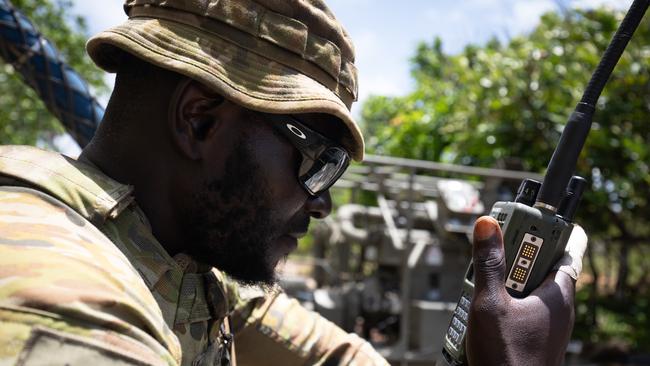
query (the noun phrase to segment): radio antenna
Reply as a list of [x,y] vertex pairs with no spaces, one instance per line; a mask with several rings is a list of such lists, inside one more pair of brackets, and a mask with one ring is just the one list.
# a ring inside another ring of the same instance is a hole
[[572,113],[549,163],[547,170],[537,201],[536,206],[544,207],[551,210],[556,211],[564,194],[565,189],[575,170],[578,157],[583,147],[591,126],[596,103],[610,76],[634,32],[640,23],[650,3],[650,0],[635,0],[632,4],[625,17],[607,48],[600,62],[590,80],[580,101]]

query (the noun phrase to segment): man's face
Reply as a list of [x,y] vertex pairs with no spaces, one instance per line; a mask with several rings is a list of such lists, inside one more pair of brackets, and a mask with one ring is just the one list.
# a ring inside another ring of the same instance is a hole
[[275,267],[297,246],[298,239],[306,234],[310,217],[326,217],[331,209],[331,203],[328,191],[317,197],[309,196],[297,181],[297,170],[300,163],[300,153],[282,136],[276,133],[267,122],[255,117],[243,109],[237,114],[236,137],[223,168],[223,174],[206,180],[198,191],[189,196],[183,215],[184,232],[189,232],[188,253],[198,260],[211,265],[248,284],[273,284],[276,280]]

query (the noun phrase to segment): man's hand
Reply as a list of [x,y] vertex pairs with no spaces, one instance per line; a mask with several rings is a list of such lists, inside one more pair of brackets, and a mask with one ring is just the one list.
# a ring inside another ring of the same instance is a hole
[[470,310],[467,340],[467,351],[469,363],[473,365],[558,365],[562,363],[574,322],[574,308],[575,280],[567,272],[579,274],[582,256],[586,247],[587,238],[583,230],[578,226],[574,227],[565,256],[560,262],[565,266],[550,273],[542,284],[527,297],[522,299],[512,298],[505,289],[506,266],[502,234],[498,224],[492,217],[482,217],[475,223],[474,234],[473,260],[475,275],[475,291]]

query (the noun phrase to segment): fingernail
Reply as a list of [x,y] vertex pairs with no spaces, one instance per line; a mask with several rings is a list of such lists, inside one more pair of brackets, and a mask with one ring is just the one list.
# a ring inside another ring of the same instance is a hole
[[497,228],[498,223],[491,217],[487,216],[484,216],[479,218],[476,222],[474,230],[474,236],[475,240],[480,241],[488,240],[490,238],[495,235]]

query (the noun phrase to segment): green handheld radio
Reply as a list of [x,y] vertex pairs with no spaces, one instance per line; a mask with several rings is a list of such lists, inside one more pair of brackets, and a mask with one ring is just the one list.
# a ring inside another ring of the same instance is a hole
[[[635,0],[606,50],[581,99],[570,117],[549,163],[543,183],[527,179],[521,183],[514,202],[496,202],[489,215],[496,219],[502,228],[506,262],[506,289],[511,296],[520,298],[525,297],[538,287],[563,254],[573,227],[572,221],[586,184],[585,179],[573,175],[578,158],[590,129],[596,103],[611,73],[650,4],[650,0]],[[474,288],[473,264],[471,262],[464,279],[462,292],[444,338],[443,355],[450,365],[466,365],[465,343],[469,314]]]

